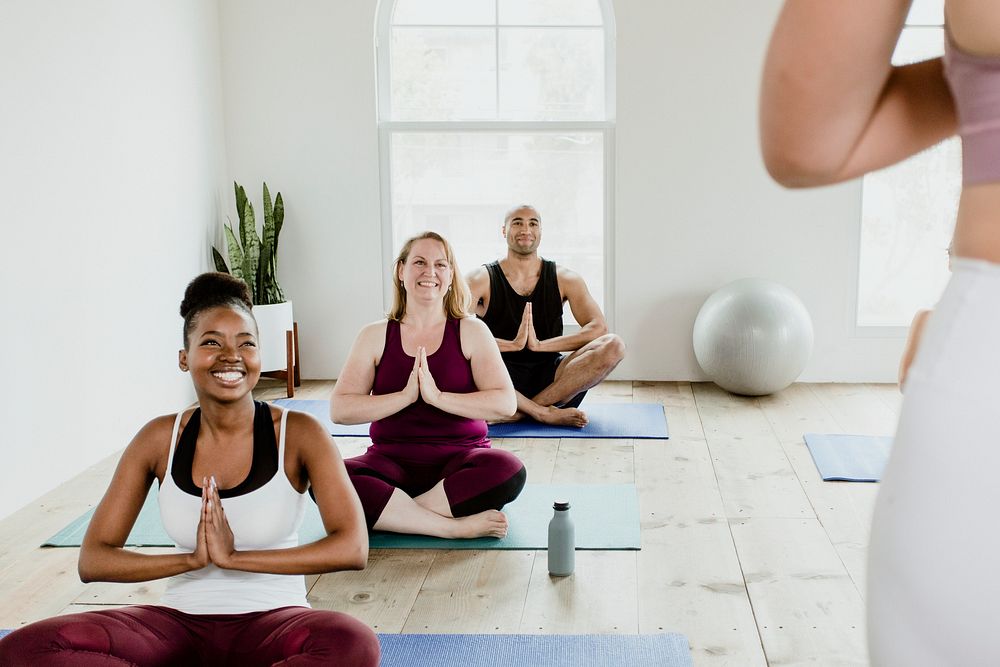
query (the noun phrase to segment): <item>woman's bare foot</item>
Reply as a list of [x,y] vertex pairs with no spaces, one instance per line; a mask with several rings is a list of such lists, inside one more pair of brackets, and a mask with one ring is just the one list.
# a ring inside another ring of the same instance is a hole
[[551,406],[542,410],[536,418],[540,422],[553,425],[569,426],[581,428],[588,424],[588,419],[585,413],[578,409],[574,408],[559,408]]
[[506,536],[508,528],[507,518],[503,512],[496,510],[487,510],[476,514],[452,519],[453,527],[453,533],[449,537],[460,538],[493,537],[502,538]]

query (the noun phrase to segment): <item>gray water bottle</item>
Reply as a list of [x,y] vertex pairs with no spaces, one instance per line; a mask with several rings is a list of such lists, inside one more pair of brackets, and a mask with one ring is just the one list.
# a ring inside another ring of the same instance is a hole
[[548,569],[551,576],[567,576],[573,573],[575,564],[575,528],[569,512],[570,506],[569,501],[557,501],[553,503],[554,514],[548,526]]

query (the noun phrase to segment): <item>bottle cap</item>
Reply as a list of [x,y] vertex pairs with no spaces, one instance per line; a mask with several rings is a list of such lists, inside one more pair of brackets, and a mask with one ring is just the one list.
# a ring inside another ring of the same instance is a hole
[[553,505],[553,509],[559,511],[564,511],[570,509],[570,502],[563,500],[556,500]]

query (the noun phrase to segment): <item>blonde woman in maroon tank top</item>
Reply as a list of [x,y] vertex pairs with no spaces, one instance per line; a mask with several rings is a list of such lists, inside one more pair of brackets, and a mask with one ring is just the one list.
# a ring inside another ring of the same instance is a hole
[[457,267],[450,245],[436,233],[428,232],[405,242],[392,270],[396,301],[387,319],[365,326],[357,337],[331,397],[331,419],[339,424],[371,423],[372,445],[364,455],[344,461],[363,505],[369,529],[452,538],[503,537],[507,531],[507,518],[500,509],[519,495],[527,476],[523,465],[512,453],[490,448],[485,421],[510,417],[517,407],[513,387],[491,333],[484,323],[468,315],[469,291]]
[[1000,654],[997,602],[1000,597],[1000,580],[995,575],[1000,538],[995,527],[1000,490],[994,476],[1000,464],[1000,422],[994,417],[1000,397],[1000,350],[995,342],[1000,323],[1000,3],[977,0],[945,0],[946,30],[945,57],[895,68],[889,62],[911,4],[909,0],[831,2],[788,0],[778,20],[764,70],[760,119],[763,154],[771,175],[790,188],[846,181],[908,157],[958,132],[963,142],[963,185],[953,243],[952,278],[928,322],[909,373],[895,443],[878,494],[870,537],[867,597],[869,649],[873,665],[992,665]]

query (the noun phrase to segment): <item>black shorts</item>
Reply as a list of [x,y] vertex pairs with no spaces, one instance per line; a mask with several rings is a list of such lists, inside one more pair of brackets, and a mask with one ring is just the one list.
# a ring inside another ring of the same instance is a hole
[[[560,355],[537,363],[509,362],[506,365],[516,391],[528,398],[532,399],[547,387],[552,384],[559,364],[566,356]],[[556,407],[578,407],[584,398],[587,392],[583,391]]]

